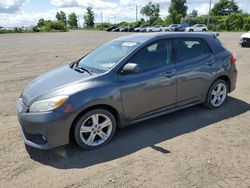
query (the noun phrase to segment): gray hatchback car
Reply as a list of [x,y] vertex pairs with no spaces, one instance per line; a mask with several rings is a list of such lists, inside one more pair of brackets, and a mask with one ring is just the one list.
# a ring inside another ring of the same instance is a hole
[[194,105],[202,103],[212,109],[220,107],[225,101],[228,93],[235,89],[237,73],[235,63],[236,61],[231,52],[225,49],[214,33],[152,33],[126,36],[114,40],[98,48],[77,61],[60,67],[36,78],[26,86],[17,102],[17,112],[21,133],[25,143],[30,146],[42,149],[48,149],[66,144],[73,138],[79,146],[85,149],[93,149],[103,146],[109,142],[118,128]]

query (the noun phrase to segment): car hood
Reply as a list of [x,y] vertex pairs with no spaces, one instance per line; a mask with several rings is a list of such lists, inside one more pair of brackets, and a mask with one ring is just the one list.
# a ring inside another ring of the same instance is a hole
[[28,106],[30,106],[34,101],[43,99],[47,97],[51,94],[64,95],[70,92],[76,91],[75,87],[84,81],[94,76],[92,76],[85,72],[83,73],[78,72],[73,69],[72,69],[67,65],[60,67],[46,73],[36,78],[29,83],[24,89],[22,95],[22,99],[24,103]]
[[244,34],[240,37],[243,38],[250,38],[250,32]]

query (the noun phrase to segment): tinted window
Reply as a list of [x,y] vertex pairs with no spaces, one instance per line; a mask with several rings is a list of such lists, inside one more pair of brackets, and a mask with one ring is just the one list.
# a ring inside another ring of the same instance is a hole
[[175,52],[175,57],[177,62],[178,62],[193,58],[200,56],[201,56],[210,52],[210,50],[205,42],[201,39],[176,39],[174,40]]
[[138,64],[141,73],[142,72],[143,72],[154,69],[161,66],[164,66],[171,63],[171,43],[170,41],[162,40],[163,41],[158,41],[151,44],[145,47],[141,50],[134,56],[133,56],[129,62]]

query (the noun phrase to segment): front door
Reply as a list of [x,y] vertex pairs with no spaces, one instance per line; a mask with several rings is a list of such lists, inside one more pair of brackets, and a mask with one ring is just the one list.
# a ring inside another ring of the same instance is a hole
[[168,107],[175,106],[176,102],[176,92],[175,65],[172,60],[172,44],[171,40],[162,40],[160,41],[154,42],[146,46],[130,59],[128,63],[136,63],[139,67],[139,73],[133,74],[119,75],[120,89],[122,100],[124,113],[127,121],[129,121],[142,118],[158,110]]

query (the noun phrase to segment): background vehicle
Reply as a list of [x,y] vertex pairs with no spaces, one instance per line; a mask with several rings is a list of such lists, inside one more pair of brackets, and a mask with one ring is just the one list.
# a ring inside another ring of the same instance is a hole
[[165,30],[166,31],[170,31],[171,32],[176,30],[174,29],[180,25],[178,24],[173,24],[169,25],[169,26],[164,28]]
[[22,127],[21,132],[25,143],[41,149],[47,149],[68,143],[71,135],[81,147],[87,149],[95,149],[108,143],[113,136],[117,127],[121,127],[198,104],[203,103],[208,107],[213,109],[221,106],[225,102],[228,92],[235,90],[237,71],[235,65],[236,60],[230,52],[225,49],[213,33],[159,33],[155,34],[149,34],[124,36],[108,43],[93,51],[78,61],[58,68],[35,79],[26,86],[17,102],[17,112],[19,121]]
[[241,46],[241,47],[245,47],[250,46],[250,30],[249,32],[242,35],[240,39],[240,42],[239,42]]
[[148,32],[161,32],[162,30],[162,26],[156,25],[158,26],[147,27],[146,30]]
[[112,27],[108,27],[106,30],[106,31],[111,32],[112,30],[117,28],[117,26],[110,26]]
[[179,32],[184,32],[186,29],[186,27],[180,24],[174,29],[174,31]]
[[203,32],[208,31],[208,29],[206,25],[202,24],[196,24],[190,27],[187,27],[186,30],[188,32]]
[[139,28],[139,32],[146,32],[146,30],[148,26],[142,26]]
[[122,30],[122,27],[121,27],[117,27],[113,29],[112,32],[119,32],[121,28]]

